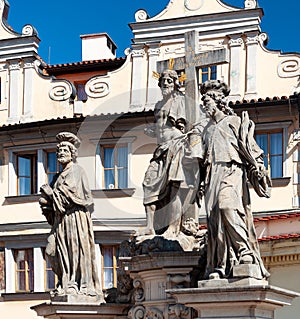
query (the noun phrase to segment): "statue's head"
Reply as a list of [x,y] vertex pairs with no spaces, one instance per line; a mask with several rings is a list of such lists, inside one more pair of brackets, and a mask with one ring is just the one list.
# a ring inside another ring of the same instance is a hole
[[161,89],[163,96],[167,96],[171,94],[172,92],[177,91],[178,91],[180,86],[178,76],[176,71],[175,70],[167,69],[161,73],[159,78],[158,85]]
[[68,163],[71,161],[76,162],[77,157],[78,155],[77,151],[79,147],[81,142],[77,136],[70,132],[62,132],[56,135],[57,142],[58,141],[59,142],[57,146],[57,158],[59,162],[63,165]]
[[233,115],[234,113],[232,109],[228,106],[226,98],[229,94],[230,90],[227,84],[222,81],[218,80],[210,80],[205,82],[201,86],[200,91],[202,95],[203,107],[209,116],[213,116],[217,109],[228,115]]

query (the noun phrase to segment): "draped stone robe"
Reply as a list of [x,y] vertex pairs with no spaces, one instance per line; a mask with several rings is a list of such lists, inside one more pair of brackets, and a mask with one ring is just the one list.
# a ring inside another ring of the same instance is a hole
[[53,187],[53,223],[51,232],[48,241],[46,252],[49,255],[53,270],[57,274],[61,288],[67,293],[70,289],[76,292],[91,296],[102,295],[102,293],[97,271],[97,267],[95,253],[94,237],[91,216],[91,210],[93,206],[93,201],[87,178],[83,169],[74,162],[57,175]]
[[[217,271],[224,277],[228,277],[231,275],[232,267],[240,262],[242,257],[246,255],[252,256],[254,263],[259,265],[261,270],[261,279],[269,275],[262,262],[259,251],[257,239],[250,207],[250,200],[249,191],[247,183],[247,173],[246,168],[249,164],[239,151],[240,145],[241,119],[235,115],[225,115],[218,121],[211,119],[203,131],[203,139],[205,154],[203,161],[206,168],[205,187],[205,203],[208,221],[208,253],[206,275]],[[252,136],[251,138],[253,159],[258,158],[262,153]]]

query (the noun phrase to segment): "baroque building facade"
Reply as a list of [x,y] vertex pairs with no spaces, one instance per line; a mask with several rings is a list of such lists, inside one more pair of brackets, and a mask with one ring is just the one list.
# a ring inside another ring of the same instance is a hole
[[[105,290],[117,285],[117,257],[119,244],[145,224],[142,184],[143,177],[156,144],[156,140],[144,135],[144,128],[153,121],[154,104],[161,98],[157,80],[152,74],[169,65],[170,58],[175,60],[174,67],[180,75],[188,65],[180,62],[192,45],[192,64],[198,85],[208,79],[219,79],[228,83],[231,89],[229,97],[231,107],[238,113],[247,110],[256,127],[256,139],[266,155],[265,161],[272,178],[273,187],[271,200],[259,198],[251,191],[255,223],[264,262],[271,274],[270,284],[300,292],[300,279],[297,275],[300,264],[300,241],[299,134],[299,115],[300,97],[299,93],[300,57],[299,53],[283,53],[266,49],[268,37],[261,29],[262,10],[255,1],[245,1],[243,8],[232,7],[219,0],[190,1],[172,0],[158,15],[151,17],[143,10],[136,11],[135,22],[129,24],[133,34],[132,44],[123,57],[117,58],[115,54],[116,45],[106,33],[82,36],[83,61],[58,65],[47,65],[38,54],[39,36],[33,26],[27,24],[19,34],[7,24],[9,6],[6,0],[0,0],[0,37],[2,45],[0,49],[0,203],[0,308],[7,318],[15,318],[22,312],[24,318],[37,318],[29,307],[49,298],[49,291],[55,286],[55,279],[44,253],[49,227],[39,208],[39,187],[50,181],[59,169],[55,156],[56,146],[55,135],[61,131],[72,131],[82,140],[78,161],[87,171],[95,203],[93,220],[99,270]],[[300,303],[299,297],[291,307],[276,312],[276,318],[298,318]],[[206,223],[205,212],[201,210],[199,222],[203,228]],[[189,31],[195,31],[192,43],[186,36]]]

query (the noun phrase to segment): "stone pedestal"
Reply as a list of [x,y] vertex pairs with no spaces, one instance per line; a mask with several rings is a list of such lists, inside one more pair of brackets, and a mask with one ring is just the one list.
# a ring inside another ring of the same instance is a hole
[[192,272],[198,264],[199,256],[199,252],[161,252],[159,253],[150,253],[146,255],[142,255],[129,258],[122,261],[123,266],[130,275],[133,280],[133,285],[135,289],[134,296],[134,306],[129,310],[128,317],[131,319],[139,319],[143,318],[156,319],[177,319],[175,318],[189,319],[193,319],[193,309],[186,307],[185,305],[177,304],[175,300],[166,295],[166,290],[179,288],[189,289],[191,285]]
[[99,305],[95,304],[85,304],[58,302],[54,302],[53,301],[44,303],[31,307],[32,310],[36,311],[37,315],[45,318],[54,319],[69,319],[80,318],[89,319],[93,318],[110,319],[116,319],[118,318],[123,319],[127,318],[125,309],[128,308],[128,305],[120,304],[103,304]]
[[198,313],[197,318],[214,319],[227,319],[231,318],[242,319],[253,319],[257,318],[274,319],[274,312],[277,308],[291,304],[292,300],[296,297],[300,296],[300,294],[295,292],[268,285],[267,281],[263,280],[257,280],[253,278],[244,278],[231,280],[221,279],[203,281],[199,281],[199,288],[189,289],[170,289],[166,292],[178,302],[176,303],[184,304],[185,306],[194,308]]

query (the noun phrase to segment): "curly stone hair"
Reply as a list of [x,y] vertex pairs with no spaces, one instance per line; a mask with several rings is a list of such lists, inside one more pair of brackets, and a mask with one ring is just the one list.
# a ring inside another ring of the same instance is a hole
[[226,97],[230,94],[230,90],[228,86],[225,82],[218,80],[208,80],[201,84],[200,91],[203,96],[208,95],[214,99],[219,110],[223,112],[228,115],[235,115],[235,113],[232,108],[230,108],[227,104]]

